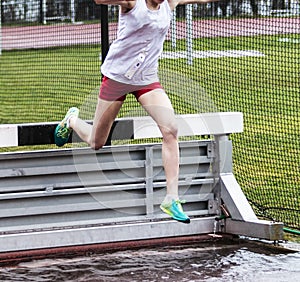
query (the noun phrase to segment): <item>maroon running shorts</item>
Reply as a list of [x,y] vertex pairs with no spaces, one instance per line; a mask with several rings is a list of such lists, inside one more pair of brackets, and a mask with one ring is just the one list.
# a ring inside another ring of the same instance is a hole
[[140,96],[150,91],[157,89],[163,89],[162,84],[161,86],[160,82],[155,82],[151,84],[143,86],[132,85],[121,83],[104,76],[102,80],[102,83],[100,88],[99,97],[100,98],[107,101],[123,101],[125,100],[128,93],[132,93],[136,98],[138,100]]

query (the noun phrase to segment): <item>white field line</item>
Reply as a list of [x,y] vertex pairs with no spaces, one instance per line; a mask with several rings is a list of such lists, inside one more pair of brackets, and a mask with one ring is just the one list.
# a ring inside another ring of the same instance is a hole
[[[211,58],[232,57],[237,58],[240,57],[261,57],[266,55],[258,51],[252,50],[225,50],[223,51],[193,51],[192,55],[194,59],[195,58]],[[186,51],[180,51],[176,52],[170,51],[165,51],[167,52],[163,52],[160,58],[165,59],[170,59],[187,58],[188,55]]]
[[286,38],[279,38],[278,41],[281,42],[291,43],[298,44],[300,43],[300,39]]

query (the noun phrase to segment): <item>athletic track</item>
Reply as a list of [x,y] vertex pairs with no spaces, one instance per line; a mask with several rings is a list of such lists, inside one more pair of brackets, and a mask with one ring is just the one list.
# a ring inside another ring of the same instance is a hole
[[[54,25],[17,27],[2,27],[2,50],[40,48],[62,46],[81,44],[94,44],[101,43],[101,28],[100,24],[59,24]],[[220,20],[199,20],[193,22],[194,38],[222,37],[239,36],[264,35],[285,34],[300,33],[300,18],[265,18],[261,19],[244,19],[228,20],[224,19]],[[186,27],[185,22],[177,22],[177,39],[186,37]],[[110,25],[110,40],[115,39],[117,25],[114,23]],[[170,32],[167,38],[170,39]]]

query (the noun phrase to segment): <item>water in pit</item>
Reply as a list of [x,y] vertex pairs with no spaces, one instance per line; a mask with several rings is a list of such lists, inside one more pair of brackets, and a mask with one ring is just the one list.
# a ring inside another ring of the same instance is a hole
[[119,281],[137,282],[156,281],[162,282],[173,281],[206,281],[211,282],[215,281],[234,282],[242,281],[249,282],[271,282],[300,281],[300,248],[298,244],[299,252],[289,252],[282,248],[276,248],[271,245],[248,241],[239,240],[226,242],[210,242],[187,245],[157,247],[100,253],[89,253],[84,256],[35,260],[21,263],[12,267],[0,267],[0,281],[55,281],[59,282],[66,281]]

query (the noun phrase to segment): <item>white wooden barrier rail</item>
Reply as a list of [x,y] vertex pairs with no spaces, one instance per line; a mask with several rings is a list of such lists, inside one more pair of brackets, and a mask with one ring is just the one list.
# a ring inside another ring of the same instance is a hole
[[[221,112],[219,113],[211,113],[182,115],[178,115],[177,118],[179,129],[179,136],[212,135],[239,133],[243,131],[243,117],[242,113],[236,112]],[[0,125],[0,147],[53,144],[53,133],[57,123],[50,122],[51,123],[7,124]],[[112,140],[137,139],[161,137],[160,131],[154,121],[148,116],[138,117],[118,119],[115,122],[110,136]]]

